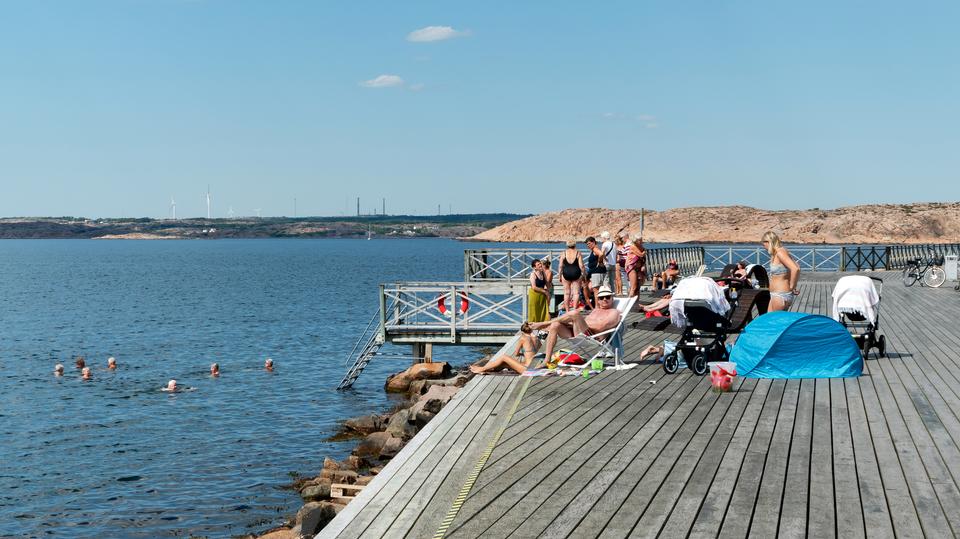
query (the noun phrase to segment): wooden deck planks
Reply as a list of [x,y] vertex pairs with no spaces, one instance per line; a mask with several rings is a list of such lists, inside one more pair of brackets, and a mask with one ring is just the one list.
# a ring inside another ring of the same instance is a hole
[[[904,288],[893,275],[885,275],[880,332],[886,335],[889,358],[870,358],[861,378],[838,380],[744,380],[733,394],[713,395],[706,379],[697,379],[685,371],[670,377],[649,360],[631,371],[608,371],[589,380],[571,377],[534,379],[447,535],[451,537],[654,537],[773,537],[887,537],[952,536],[960,532],[960,343],[952,322],[960,317],[960,295],[948,289]],[[486,377],[474,382],[425,429],[326,530],[344,531],[343,536],[431,536],[475,459],[502,423],[493,415],[515,396],[516,378]],[[800,280],[801,293],[791,310],[830,315],[835,276],[818,275]],[[627,361],[637,360],[640,349],[670,337],[662,332],[628,329],[624,337]]]

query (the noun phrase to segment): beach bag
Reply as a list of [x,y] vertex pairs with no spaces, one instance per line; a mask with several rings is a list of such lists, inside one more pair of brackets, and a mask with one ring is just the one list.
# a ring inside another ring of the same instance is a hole
[[578,365],[582,365],[586,363],[585,359],[578,354],[570,350],[565,349],[561,349],[554,352],[551,359],[554,364]]

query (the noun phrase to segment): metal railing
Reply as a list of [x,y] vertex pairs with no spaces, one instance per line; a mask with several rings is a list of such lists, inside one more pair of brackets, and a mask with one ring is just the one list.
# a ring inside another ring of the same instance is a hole
[[930,255],[931,251],[939,256],[944,256],[950,254],[956,254],[960,255],[960,244],[915,244],[911,245],[897,245],[887,247],[887,269],[900,269],[906,266],[906,262],[911,259],[921,258],[925,259]]
[[381,338],[386,341],[391,340],[391,334],[406,332],[417,334],[440,334],[439,340],[436,336],[431,340],[454,343],[460,342],[460,334],[466,333],[515,331],[527,317],[528,308],[527,281],[521,280],[516,282],[484,283],[403,283],[380,285],[380,324]]
[[[464,279],[469,282],[528,282],[531,269],[531,261],[538,259],[546,259],[551,261],[555,281],[559,282],[559,261],[564,254],[565,249],[468,249],[464,251]],[[704,262],[703,247],[647,248],[647,261],[648,275],[663,270],[671,259],[676,259],[680,268],[681,274],[693,274]],[[586,261],[588,253],[581,250],[581,254]]]
[[[841,271],[843,259],[843,248],[834,246],[820,247],[788,246],[790,252],[802,271]],[[742,261],[769,267],[770,256],[764,248],[760,247],[705,247],[705,263],[709,271],[721,271],[724,266]]]

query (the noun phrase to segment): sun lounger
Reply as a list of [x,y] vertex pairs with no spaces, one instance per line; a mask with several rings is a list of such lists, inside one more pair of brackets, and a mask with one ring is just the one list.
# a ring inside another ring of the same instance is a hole
[[625,365],[622,360],[624,354],[623,349],[623,334],[626,318],[636,301],[636,297],[616,298],[614,306],[620,314],[617,326],[609,330],[594,335],[588,336],[581,334],[565,340],[564,347],[570,349],[586,360],[584,364],[580,365],[563,364],[566,366],[580,368],[589,368],[592,360],[600,358],[613,358],[615,368],[621,369],[633,367],[635,364]]

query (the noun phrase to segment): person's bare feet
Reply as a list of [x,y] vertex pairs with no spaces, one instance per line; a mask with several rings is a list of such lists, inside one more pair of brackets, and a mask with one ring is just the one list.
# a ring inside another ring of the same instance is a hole
[[470,365],[470,371],[475,374],[482,374],[485,372],[483,368],[477,365]]

